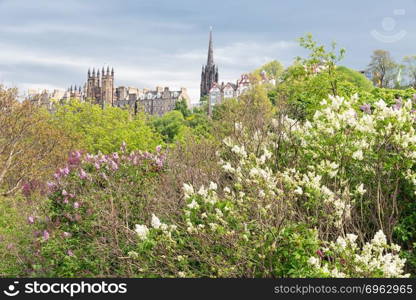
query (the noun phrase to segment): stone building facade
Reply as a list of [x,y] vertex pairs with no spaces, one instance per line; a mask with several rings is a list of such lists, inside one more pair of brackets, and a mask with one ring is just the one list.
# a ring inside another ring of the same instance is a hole
[[[237,98],[249,89],[253,84],[249,74],[242,74],[240,78],[234,83],[229,82],[225,83],[223,82],[220,84],[214,83],[209,91],[209,106],[213,106],[220,103],[226,99],[233,98]],[[268,77],[264,70],[261,74],[260,84],[268,84],[275,85],[275,80]]]
[[157,115],[161,116],[167,112],[174,110],[176,102],[183,100],[189,105],[190,99],[186,88],[182,88],[179,90],[171,90],[167,87],[158,87],[154,90],[120,87],[116,89],[116,100],[113,106],[122,107],[126,107],[136,112],[139,111],[143,111],[151,115]]
[[82,102],[85,101],[101,105],[103,108],[109,106],[125,108],[135,112],[142,111],[149,114],[162,116],[165,113],[174,109],[177,102],[183,100],[190,106],[190,98],[185,87],[178,90],[170,90],[169,87],[158,87],[154,90],[120,86],[114,89],[114,70],[107,67],[106,72],[103,67],[101,71],[88,70],[87,76],[87,80],[83,87],[79,86],[71,86],[68,90],[63,92],[56,90],[52,93],[46,90],[40,91],[30,91],[27,98],[37,105],[41,105],[52,111],[54,110],[54,105],[58,103],[63,103],[67,100],[72,99],[76,99]]

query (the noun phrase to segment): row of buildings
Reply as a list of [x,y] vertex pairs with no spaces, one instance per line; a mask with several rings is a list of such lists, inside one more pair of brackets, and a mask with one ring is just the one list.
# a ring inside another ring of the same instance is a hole
[[[219,78],[218,67],[214,62],[212,32],[211,29],[209,36],[208,52],[206,65],[202,65],[200,92],[201,99],[207,98],[208,104],[208,114],[211,114],[212,107],[222,102],[226,99],[233,98],[237,98],[252,86],[253,80],[249,74],[242,74],[240,79],[235,82],[223,82],[219,83]],[[259,84],[270,84],[275,85],[275,79],[268,77],[265,71],[262,71]]]
[[[28,97],[32,102],[48,108],[53,111],[55,103],[62,103],[69,99],[77,99],[81,101],[87,101],[101,105],[103,108],[109,106],[127,108],[136,112],[140,110],[152,115],[162,115],[167,112],[173,110],[177,102],[184,99],[190,107],[191,102],[185,87],[178,90],[171,90],[167,87],[157,87],[153,90],[142,88],[128,87],[120,86],[115,88],[115,74],[113,68],[108,67],[106,68],[88,70],[85,84],[78,86],[72,86],[65,91],[55,90],[51,92],[45,90],[40,92],[36,91],[29,91]],[[208,52],[207,63],[202,68],[201,76],[200,93],[201,99],[207,99],[208,103],[208,114],[210,114],[213,106],[220,103],[225,99],[230,98],[237,98],[252,86],[251,77],[247,74],[243,74],[240,79],[234,82],[219,83],[219,78],[218,67],[214,62],[214,56],[212,34],[212,29],[209,34]],[[261,83],[274,83],[274,79],[269,79],[264,71],[261,74]]]
[[63,103],[67,100],[72,99],[77,99],[83,102],[90,102],[98,104],[104,107],[109,106],[127,108],[136,112],[140,110],[152,115],[161,115],[174,109],[176,102],[183,100],[190,104],[190,99],[185,87],[178,90],[170,90],[169,87],[157,87],[153,90],[144,88],[142,89],[134,87],[114,86],[114,69],[107,68],[106,70],[88,70],[86,83],[82,86],[72,86],[65,91],[55,90],[51,92],[46,90],[40,92],[38,91],[29,90],[28,97],[31,102],[46,107],[50,110],[53,110],[56,103]]

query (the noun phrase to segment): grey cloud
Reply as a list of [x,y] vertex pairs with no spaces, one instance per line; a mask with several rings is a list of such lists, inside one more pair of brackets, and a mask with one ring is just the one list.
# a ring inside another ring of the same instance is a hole
[[[356,0],[340,3],[321,0],[313,1],[302,0],[286,2],[268,0],[260,1],[244,0],[240,1],[220,0],[203,1],[185,0],[175,1],[99,0],[0,0],[0,81],[15,83],[22,88],[45,85],[65,88],[69,85],[83,81],[88,67],[107,65],[115,66],[117,85],[133,85],[141,87],[152,87],[157,85],[184,86],[191,90],[195,101],[197,98],[201,66],[206,60],[206,51],[209,25],[214,25],[214,55],[220,70],[220,80],[235,80],[242,73],[257,67],[268,60],[277,59],[288,65],[296,55],[303,53],[296,45],[296,38],[311,31],[322,42],[337,41],[340,46],[348,48],[344,64],[354,68],[365,68],[373,49],[382,48],[389,50],[398,58],[412,53],[416,38],[413,32],[416,7],[414,0],[374,4]],[[394,8],[405,8],[407,13],[403,18],[397,18],[397,24],[408,31],[406,38],[396,44],[385,45],[371,38],[370,30],[379,28],[383,17],[389,16]]]

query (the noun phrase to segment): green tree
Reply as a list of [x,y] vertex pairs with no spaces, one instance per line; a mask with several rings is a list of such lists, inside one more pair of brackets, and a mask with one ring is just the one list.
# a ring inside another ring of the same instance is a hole
[[282,77],[282,81],[277,87],[277,95],[270,94],[271,100],[281,106],[285,106],[288,114],[294,117],[302,119],[309,117],[314,113],[319,106],[320,101],[330,95],[348,95],[353,92],[353,86],[350,84],[346,84],[341,72],[337,72],[337,64],[344,57],[345,49],[336,49],[336,44],[332,42],[330,50],[314,41],[312,35],[308,35],[299,39],[300,45],[310,51],[308,57],[304,58],[298,57],[295,61],[293,65],[286,69]]
[[191,113],[191,112],[188,107],[187,103],[185,99],[181,99],[181,100],[176,102],[174,110],[180,111],[185,118],[187,118]]
[[19,92],[15,89],[10,89],[0,86],[0,194],[12,194],[18,191],[25,183],[34,182],[39,182],[49,177],[56,168],[62,164],[72,147],[76,144],[71,135],[55,126],[50,122],[49,113],[28,101],[19,102],[17,96]]
[[369,64],[367,71],[371,72],[373,76],[373,83],[378,87],[383,88],[388,87],[392,87],[397,70],[398,65],[391,56],[389,52],[384,50],[379,49],[374,51]]
[[403,61],[404,65],[405,74],[406,74],[409,80],[409,85],[414,88],[416,88],[416,55],[411,55],[413,56],[408,56],[404,57]]
[[332,95],[337,95],[337,87],[338,77],[335,69],[339,61],[343,59],[345,54],[345,50],[346,49],[342,48],[337,51],[335,42],[331,42],[331,48],[328,52],[324,45],[320,45],[315,41],[313,39],[312,34],[305,35],[307,36],[299,38],[300,45],[306,49],[310,50],[310,54],[308,58],[304,59],[299,59],[302,64],[306,69],[307,73],[315,74],[320,73],[322,77],[328,81]]
[[167,143],[171,143],[177,140],[180,140],[184,133],[187,129],[184,117],[180,111],[176,110],[165,113],[163,116],[153,118],[152,125],[158,133],[162,136],[163,140]]
[[81,145],[84,149],[94,153],[100,152],[109,153],[118,150],[123,141],[127,143],[128,149],[133,150],[137,149],[144,150],[150,150],[162,142],[160,138],[146,123],[146,118],[144,114],[140,113],[134,116],[127,111],[114,107],[107,107],[103,109],[98,105],[71,100],[68,104],[59,106],[56,113],[53,117],[57,126],[65,129],[74,134],[78,135]]
[[261,72],[265,71],[268,77],[272,78],[276,80],[276,82],[279,80],[282,75],[284,71],[284,68],[282,64],[276,60],[274,60],[265,64],[259,68],[253,71],[252,74],[253,75],[259,78],[261,74]]

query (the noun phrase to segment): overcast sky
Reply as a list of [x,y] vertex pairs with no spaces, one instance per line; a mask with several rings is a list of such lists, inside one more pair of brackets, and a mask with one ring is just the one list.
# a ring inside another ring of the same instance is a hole
[[213,25],[214,49],[214,60],[218,64],[220,81],[235,81],[241,74],[256,68],[268,61],[277,59],[287,66],[292,62],[294,57],[305,53],[297,45],[296,39],[310,31],[320,42],[327,43],[334,41],[347,49],[344,65],[357,69],[365,68],[374,49],[388,49],[397,60],[401,60],[403,56],[416,54],[416,0],[376,1],[351,0],[347,1],[317,0],[298,0],[284,1],[266,0],[248,1],[208,0],[204,1],[188,0],[167,1],[155,0],[0,0],[0,83],[19,87],[22,93],[29,88],[65,89],[72,84],[84,84],[88,67],[114,66],[116,85],[152,88],[156,86],[187,87],[194,101],[198,100],[201,67],[206,61],[209,25]]

